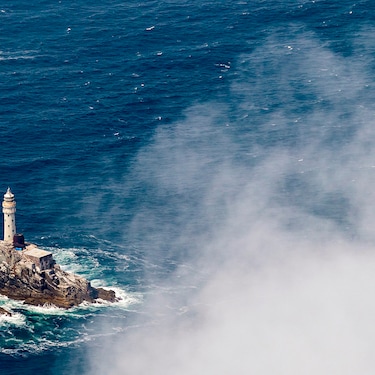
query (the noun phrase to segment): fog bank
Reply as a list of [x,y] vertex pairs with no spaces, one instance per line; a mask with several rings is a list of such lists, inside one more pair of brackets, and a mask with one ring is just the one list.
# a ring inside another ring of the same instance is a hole
[[[325,48],[311,34],[286,42],[274,35],[251,55],[239,57],[228,103],[207,103],[193,107],[186,113],[186,120],[158,130],[153,143],[139,153],[132,176],[153,187],[156,198],[166,198],[170,203],[164,207],[162,203],[147,207],[134,218],[132,232],[145,230],[145,243],[149,244],[151,258],[156,258],[165,244],[177,254],[182,248],[187,251],[176,270],[163,283],[172,288],[175,293],[150,295],[142,308],[150,317],[149,324],[127,331],[113,342],[106,342],[92,361],[91,374],[102,374],[261,374],[371,374],[374,367],[375,329],[373,323],[375,302],[372,297],[375,286],[375,262],[374,211],[375,154],[371,144],[374,137],[374,109],[364,94],[367,85],[373,82],[367,62],[355,57],[342,57]],[[311,95],[306,100],[298,99],[302,93]],[[364,48],[361,39],[357,48]]]

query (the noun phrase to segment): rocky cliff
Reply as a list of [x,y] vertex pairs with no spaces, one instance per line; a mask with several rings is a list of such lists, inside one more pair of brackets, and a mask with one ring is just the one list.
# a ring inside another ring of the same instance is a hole
[[99,299],[114,302],[116,301],[116,297],[113,291],[100,288],[94,288],[87,280],[82,277],[62,270],[59,265],[53,264],[47,269],[41,270],[25,255],[25,251],[16,251],[13,246],[4,241],[0,241],[0,294],[16,300],[23,300],[26,304],[39,305],[52,304],[58,307],[65,308],[76,306],[85,301],[90,302],[94,302]]

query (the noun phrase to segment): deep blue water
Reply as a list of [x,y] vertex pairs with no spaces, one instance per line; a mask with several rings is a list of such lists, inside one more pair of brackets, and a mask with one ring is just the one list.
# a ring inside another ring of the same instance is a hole
[[[353,179],[372,166],[371,136],[361,138],[361,150],[370,151],[367,165],[358,161],[358,153],[349,146],[374,113],[374,5],[369,1],[324,0],[308,1],[123,1],[15,1],[0,5],[0,192],[11,186],[17,201],[17,228],[27,239],[53,251],[57,260],[69,270],[82,274],[95,284],[113,287],[126,298],[120,305],[101,307],[86,306],[70,312],[37,310],[3,299],[0,303],[16,313],[15,318],[1,322],[0,361],[1,374],[92,374],[90,354],[105,341],[115,340],[136,324],[145,326],[155,319],[142,306],[157,295],[177,293],[175,310],[206,275],[205,267],[191,270],[201,253],[197,243],[208,244],[218,227],[227,221],[229,203],[242,194],[250,182],[270,172],[263,169],[269,155],[289,155],[292,163],[275,181],[267,180],[274,190],[267,205],[296,208],[343,230],[350,239],[360,237],[348,179],[321,186],[315,178],[318,173],[329,175],[339,168],[349,168]],[[300,227],[299,217],[291,217],[285,225],[291,228]],[[182,266],[189,270],[176,281],[169,281]]]

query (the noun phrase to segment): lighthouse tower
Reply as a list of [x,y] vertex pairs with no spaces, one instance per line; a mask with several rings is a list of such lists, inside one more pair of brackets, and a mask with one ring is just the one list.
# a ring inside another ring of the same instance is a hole
[[4,195],[4,199],[2,203],[4,218],[4,241],[8,242],[13,243],[13,238],[16,233],[15,213],[16,211],[16,203],[14,199],[14,195],[11,191],[9,187],[8,187],[7,191]]

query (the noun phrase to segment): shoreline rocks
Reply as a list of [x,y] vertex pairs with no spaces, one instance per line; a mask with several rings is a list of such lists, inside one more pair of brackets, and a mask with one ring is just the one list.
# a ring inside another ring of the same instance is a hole
[[27,304],[36,305],[54,305],[58,307],[67,309],[80,304],[85,301],[91,303],[97,302],[98,299],[110,302],[115,302],[118,300],[114,291],[101,288],[94,288],[87,280],[80,276],[62,270],[60,266],[54,262],[50,265],[48,269],[39,269],[28,257],[23,255],[24,251],[18,251],[14,249],[12,245],[4,241],[0,241],[0,294],[4,295],[11,299],[22,300]]
[[12,316],[12,314],[8,311],[5,309],[1,307],[0,308],[0,315]]

